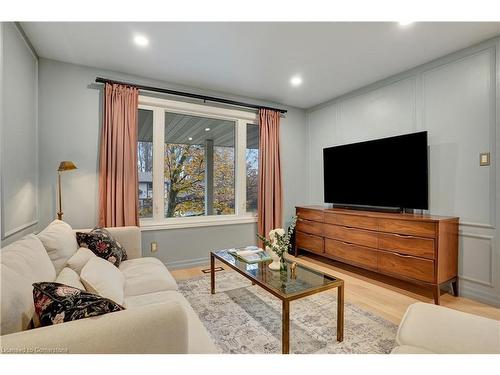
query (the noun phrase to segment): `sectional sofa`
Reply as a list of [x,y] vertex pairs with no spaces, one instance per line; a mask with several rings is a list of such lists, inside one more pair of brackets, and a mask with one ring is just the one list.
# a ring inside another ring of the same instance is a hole
[[500,321],[479,316],[428,303],[417,302],[409,306],[400,324],[396,339],[397,346],[392,350],[392,354],[500,354]]
[[107,228],[112,235],[126,250],[128,258],[118,266],[124,277],[123,304],[125,310],[40,328],[28,329],[34,311],[32,283],[46,281],[61,281],[68,261],[77,251],[74,231],[64,222],[56,220],[38,235],[31,234],[3,248],[0,252],[1,274],[1,286],[0,345],[3,353],[217,353],[217,350],[200,320],[187,301],[177,289],[177,284],[163,263],[152,257],[141,257],[141,233],[138,227]]

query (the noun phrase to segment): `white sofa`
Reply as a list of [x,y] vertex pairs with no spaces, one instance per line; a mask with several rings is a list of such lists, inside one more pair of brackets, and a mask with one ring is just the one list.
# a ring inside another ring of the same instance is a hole
[[[1,276],[1,329],[0,344],[2,353],[217,353],[217,350],[200,320],[185,298],[177,290],[177,284],[165,266],[158,259],[150,257],[141,257],[141,236],[140,229],[136,227],[107,228],[127,251],[128,259],[120,264],[119,268],[125,277],[124,298],[123,304],[126,310],[89,318],[33,329],[26,329],[34,311],[31,283],[46,281],[55,281],[57,265],[49,256],[40,239],[35,235],[30,235],[0,250]],[[58,264],[64,264],[65,260],[57,259]]]
[[482,317],[431,304],[421,302],[410,305],[406,312],[399,327],[396,340],[398,345],[391,353],[399,354],[500,354],[500,321]]

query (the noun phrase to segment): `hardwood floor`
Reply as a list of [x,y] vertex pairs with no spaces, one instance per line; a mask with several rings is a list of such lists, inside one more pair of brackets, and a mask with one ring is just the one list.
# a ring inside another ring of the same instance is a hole
[[[345,292],[345,300],[361,307],[397,324],[399,324],[408,306],[419,301],[433,303],[431,292],[418,286],[406,282],[367,271],[322,258],[306,255],[297,258],[290,256],[289,258],[303,264],[344,280],[346,285]],[[500,320],[500,309],[462,297],[455,297],[442,290],[441,305],[454,309],[494,319]],[[179,281],[203,275],[201,270],[209,267],[207,266],[172,271],[173,276]],[[216,263],[216,267],[222,265]]]

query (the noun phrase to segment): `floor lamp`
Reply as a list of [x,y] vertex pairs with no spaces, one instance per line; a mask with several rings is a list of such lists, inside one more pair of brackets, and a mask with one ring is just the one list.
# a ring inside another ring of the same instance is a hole
[[58,170],[58,190],[59,208],[59,212],[57,212],[57,216],[59,220],[62,220],[63,215],[62,208],[62,202],[61,181],[61,173],[66,171],[73,170],[77,169],[76,165],[71,161],[61,161]]

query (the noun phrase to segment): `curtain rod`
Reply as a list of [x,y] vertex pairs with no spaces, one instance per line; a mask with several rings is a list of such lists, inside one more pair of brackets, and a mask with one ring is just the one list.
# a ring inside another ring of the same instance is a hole
[[287,113],[287,110],[263,106],[220,98],[191,93],[184,92],[161,88],[154,87],[135,84],[127,82],[117,81],[104,78],[98,76],[95,80],[96,83],[103,83],[118,84],[130,86],[133,86],[140,90],[144,91],[157,92],[171,95],[187,97],[207,101],[221,103],[228,105],[251,108],[254,109],[267,109],[277,111],[283,114]]

